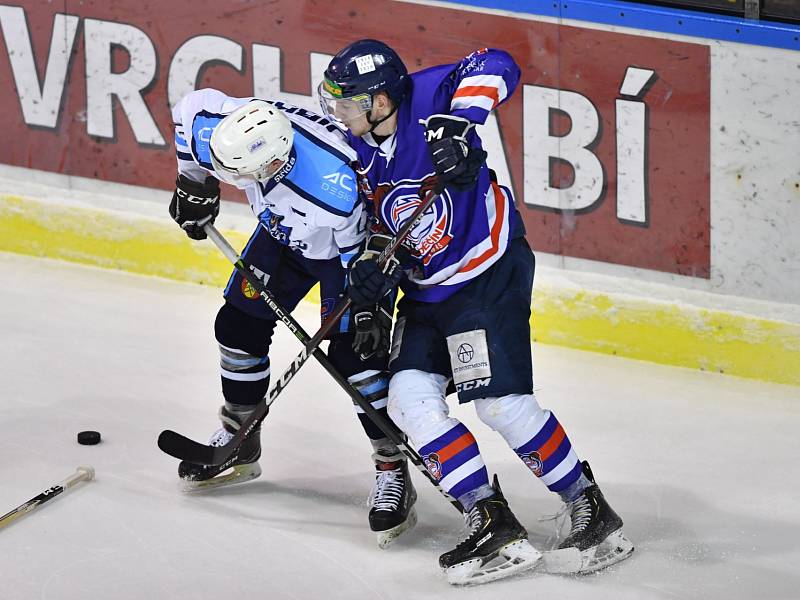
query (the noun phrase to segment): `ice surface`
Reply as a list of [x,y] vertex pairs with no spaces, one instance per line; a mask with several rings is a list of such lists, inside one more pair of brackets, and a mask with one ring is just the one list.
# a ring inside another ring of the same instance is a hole
[[[461,517],[417,474],[419,525],[387,551],[378,549],[367,525],[365,501],[372,482],[371,450],[353,414],[350,401],[311,360],[274,405],[263,432],[262,478],[241,486],[190,497],[177,491],[176,462],[156,449],[157,433],[168,427],[203,440],[217,427],[215,415],[220,399],[213,319],[220,301],[220,290],[0,253],[0,513],[4,513],[70,474],[80,464],[92,464],[97,477],[0,532],[0,600],[156,599],[348,599],[414,600],[424,598],[506,599],[797,598],[800,593],[800,510],[797,462],[800,421],[800,389],[539,345],[534,350],[538,400],[561,418],[580,456],[589,459],[608,499],[626,521],[625,531],[638,547],[631,559],[600,574],[580,578],[535,574],[468,589],[451,589],[437,570],[437,556],[458,541]],[[495,435],[478,421],[469,405],[452,409],[476,434],[491,471],[497,471],[513,509],[530,531],[533,544],[542,545],[550,530],[537,517],[557,511],[559,504]],[[299,343],[279,325],[271,360],[279,373],[299,351]],[[318,308],[303,304],[295,313],[311,332],[318,327]],[[78,446],[74,435],[85,428],[103,432],[99,446]]]

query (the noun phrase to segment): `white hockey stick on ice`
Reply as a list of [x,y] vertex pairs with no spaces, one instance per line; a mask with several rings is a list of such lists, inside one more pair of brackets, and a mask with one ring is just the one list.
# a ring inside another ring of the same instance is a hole
[[94,477],[94,469],[90,466],[81,466],[71,475],[59,483],[47,489],[38,495],[4,515],[0,519],[0,528],[2,528],[36,509],[40,506],[72,488],[81,481],[91,481]]

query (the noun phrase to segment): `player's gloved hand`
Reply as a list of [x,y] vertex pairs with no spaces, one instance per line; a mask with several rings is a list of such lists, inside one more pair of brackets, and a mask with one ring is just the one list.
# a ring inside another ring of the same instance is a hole
[[219,181],[212,176],[207,177],[204,183],[199,183],[179,174],[176,184],[176,188],[169,206],[169,212],[171,216],[181,227],[191,239],[200,240],[208,237],[202,227],[208,223],[213,223],[219,213],[220,203]]
[[362,360],[366,360],[373,356],[380,357],[386,356],[389,352],[392,322],[393,294],[387,294],[379,304],[366,307],[352,308],[351,322],[353,326],[354,336],[352,346],[354,351],[359,355]]
[[402,273],[398,260],[394,257],[389,258],[382,269],[378,264],[378,258],[380,254],[392,238],[382,234],[373,234],[368,238],[365,250],[349,262],[348,269],[348,286],[346,291],[355,306],[373,306],[379,303],[386,294],[399,283]]
[[467,191],[476,185],[480,170],[486,159],[487,153],[481,149],[470,147],[466,138],[469,131],[475,125],[465,118],[444,114],[435,114],[419,122],[426,128],[425,134],[434,167],[438,176],[441,187],[450,186],[458,191]]

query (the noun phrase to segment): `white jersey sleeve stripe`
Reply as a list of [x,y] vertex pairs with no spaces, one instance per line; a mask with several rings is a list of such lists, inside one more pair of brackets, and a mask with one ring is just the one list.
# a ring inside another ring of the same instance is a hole
[[490,112],[497,103],[495,99],[487,96],[479,95],[475,95],[473,96],[463,96],[453,99],[451,103],[451,110],[464,109],[472,107],[478,107]]
[[470,87],[489,87],[497,89],[498,102],[502,102],[508,95],[506,83],[502,76],[485,74],[474,76],[466,77],[460,82],[455,94],[458,95],[458,91]]
[[453,96],[451,103],[451,110],[466,109],[472,107],[478,107],[487,111],[491,110],[506,98],[508,93],[506,84],[501,76],[493,75],[479,75],[464,78],[460,83]]

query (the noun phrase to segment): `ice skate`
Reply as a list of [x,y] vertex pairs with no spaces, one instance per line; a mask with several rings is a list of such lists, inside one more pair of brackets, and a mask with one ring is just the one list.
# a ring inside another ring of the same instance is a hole
[[[183,485],[183,491],[189,492],[204,491],[245,482],[260,477],[261,469],[257,461],[261,455],[260,438],[260,430],[255,430],[252,435],[245,440],[241,447],[239,457],[232,465],[223,469],[219,467],[202,465],[182,461],[179,465],[178,473]],[[246,419],[246,415],[231,412],[224,405],[220,410],[219,416],[223,426],[213,434],[209,442],[211,446],[221,446],[227,443],[238,430],[242,422]]]
[[440,566],[445,570],[447,581],[454,585],[466,585],[483,583],[511,576],[533,568],[541,557],[541,553],[530,544],[527,538],[527,532],[510,510],[495,476],[493,486],[496,492],[493,497],[479,501],[464,517],[470,529],[468,537],[457,545],[455,549],[445,553],[439,559]]
[[415,526],[417,521],[416,512],[414,506],[417,496],[409,475],[407,461],[402,460],[393,462],[376,462],[376,481],[369,500],[371,508],[369,515],[370,529],[376,533],[379,548],[386,548],[401,535]]
[[594,484],[584,490],[578,498],[568,504],[564,509],[569,512],[571,527],[569,534],[555,549],[544,554],[544,570],[550,573],[580,574],[596,571],[621,561],[630,556],[635,548],[622,532],[623,521],[609,505],[595,482],[589,464],[583,461],[583,473]]

